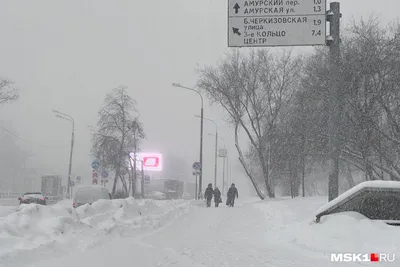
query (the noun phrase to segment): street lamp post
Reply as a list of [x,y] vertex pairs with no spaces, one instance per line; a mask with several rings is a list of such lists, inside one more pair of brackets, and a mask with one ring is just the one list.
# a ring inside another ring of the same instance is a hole
[[56,110],[53,110],[53,113],[55,113],[57,118],[59,118],[70,121],[72,124],[72,133],[71,140],[70,155],[69,164],[68,179],[67,192],[67,196],[70,197],[71,178],[72,164],[73,151],[74,143],[74,119],[70,116],[66,114],[60,112]]
[[215,158],[214,175],[214,189],[217,185],[217,166],[218,150],[218,130],[216,130],[215,143]]
[[[214,175],[214,189],[217,185],[217,167],[218,149],[218,128],[217,123],[213,120],[208,118],[204,118],[204,119],[213,123],[214,123],[216,129],[215,140],[215,158]],[[200,116],[196,115],[194,116],[200,118]]]
[[[228,180],[228,165],[229,163],[228,154],[225,156],[223,156],[223,165],[222,169],[223,171],[222,188],[222,194],[224,194],[226,185],[225,182],[226,182],[225,175],[225,173]],[[220,138],[224,143],[224,148],[226,151],[226,144],[225,139],[219,136],[216,136],[216,138]],[[209,135],[214,136],[213,134],[209,134]],[[226,174],[225,172],[226,170]]]
[[141,161],[141,198],[144,199],[144,162],[141,158],[140,163]]
[[200,135],[200,160],[199,158],[200,164],[199,184],[198,193],[198,198],[201,199],[202,199],[202,182],[203,158],[203,118],[204,104],[203,97],[199,91],[188,87],[183,86],[177,83],[173,83],[172,86],[181,88],[196,92],[200,97],[201,99],[201,116]]

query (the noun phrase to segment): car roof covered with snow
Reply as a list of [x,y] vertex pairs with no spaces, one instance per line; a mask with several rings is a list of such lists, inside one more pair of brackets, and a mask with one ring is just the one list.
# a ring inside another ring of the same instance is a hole
[[30,195],[40,195],[43,193],[39,192],[27,192],[23,194],[25,195],[23,196]]
[[[379,201],[384,201],[385,205],[389,205],[385,210],[386,214],[382,217],[394,217],[398,218],[398,214],[391,214],[390,207],[398,204],[391,203],[395,197],[397,200],[400,195],[400,182],[396,181],[381,181],[370,181],[362,182],[321,207],[317,211],[315,215],[318,221],[320,217],[334,213],[353,210],[354,211],[365,212],[365,208],[370,209],[371,201],[377,201],[376,199],[380,199]],[[375,219],[382,215],[378,216],[379,212],[375,211],[372,217],[376,217]],[[364,204],[362,203],[369,200],[369,204]],[[387,196],[391,196],[392,200],[388,199]],[[382,211],[382,207],[377,208]],[[381,219],[386,221],[389,219]]]
[[333,209],[347,201],[356,196],[367,189],[373,191],[400,191],[400,182],[396,181],[367,181],[359,184],[350,189],[318,209],[316,215],[323,213],[325,211]]

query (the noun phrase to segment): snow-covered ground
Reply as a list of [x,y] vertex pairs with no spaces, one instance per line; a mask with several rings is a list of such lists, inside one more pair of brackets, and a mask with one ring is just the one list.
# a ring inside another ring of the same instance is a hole
[[0,198],[0,219],[1,221],[1,217],[5,217],[14,212],[17,210],[19,203],[17,199],[5,198]]
[[[68,203],[47,207],[32,205],[22,207],[20,211],[0,219],[0,266],[60,267],[81,266],[150,266],[230,266],[306,267],[313,266],[370,266],[370,263],[331,263],[329,253],[400,253],[400,227],[389,226],[380,222],[373,222],[359,215],[352,213],[322,217],[320,225],[313,222],[316,210],[326,202],[326,198],[311,198],[281,199],[261,201],[254,199],[239,199],[235,208],[227,208],[224,204],[219,208],[206,208],[203,201],[136,201],[132,199],[107,201],[101,201],[91,206],[83,206],[75,210],[68,208]],[[395,262],[390,264],[373,263],[373,266],[398,266],[400,262],[400,254]]]
[[0,217],[0,266],[29,266],[29,263],[49,258],[78,253],[82,253],[91,248],[99,247],[121,237],[134,236],[156,229],[164,225],[169,221],[187,212],[191,202],[181,200],[171,201],[137,200],[130,198],[123,200],[100,200],[90,205],[81,206],[76,209],[72,208],[72,203],[67,200],[51,206],[45,206],[33,204],[23,204],[18,209],[7,216]]

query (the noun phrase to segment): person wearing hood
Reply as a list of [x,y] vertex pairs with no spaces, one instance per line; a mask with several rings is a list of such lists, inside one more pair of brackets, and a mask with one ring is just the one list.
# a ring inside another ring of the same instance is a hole
[[214,191],[212,187],[212,185],[213,184],[209,183],[207,189],[205,191],[204,196],[206,200],[207,206],[208,207],[212,206],[211,205],[211,201],[213,197]]
[[219,203],[223,202],[222,201],[221,197],[221,193],[217,186],[216,186],[214,190],[214,197],[215,207],[219,207]]

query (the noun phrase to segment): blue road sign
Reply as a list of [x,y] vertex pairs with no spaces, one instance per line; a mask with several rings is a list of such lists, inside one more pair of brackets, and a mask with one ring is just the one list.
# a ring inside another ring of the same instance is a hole
[[92,168],[96,170],[99,168],[100,164],[101,163],[97,160],[94,160],[92,163]]
[[106,178],[110,175],[109,174],[107,170],[103,170],[102,175],[102,177]]
[[194,162],[192,166],[193,170],[198,171],[201,169],[201,166],[199,162]]

